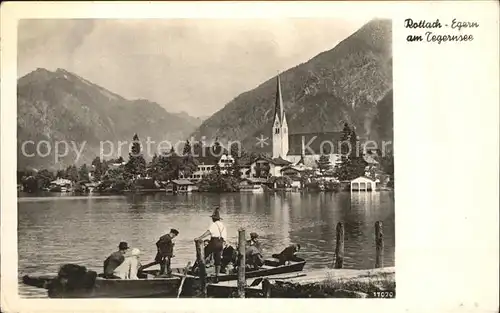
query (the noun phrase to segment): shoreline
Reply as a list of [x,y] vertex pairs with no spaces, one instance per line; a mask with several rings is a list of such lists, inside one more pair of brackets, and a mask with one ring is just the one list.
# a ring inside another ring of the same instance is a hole
[[[125,197],[128,195],[147,195],[164,193],[168,195],[197,194],[199,193],[204,194],[234,194],[238,193],[249,194],[263,194],[261,193],[251,193],[239,191],[216,192],[208,191],[199,191],[188,193],[177,193],[177,194],[163,190],[149,190],[147,191],[126,191],[114,193],[89,193],[85,194],[70,192],[61,193],[55,192],[25,193],[26,195],[17,195],[18,200],[21,199],[29,199],[52,198],[63,199],[67,198],[68,200],[73,199],[102,198],[120,198]],[[331,190],[326,191],[306,190],[289,191],[281,190],[271,190],[263,193],[273,194],[271,193],[306,193],[310,194],[327,193],[345,193],[358,194],[363,193],[369,194],[383,192],[394,192],[394,188],[385,188],[380,190],[368,191],[356,191],[352,192],[348,190],[337,190],[339,191]]]

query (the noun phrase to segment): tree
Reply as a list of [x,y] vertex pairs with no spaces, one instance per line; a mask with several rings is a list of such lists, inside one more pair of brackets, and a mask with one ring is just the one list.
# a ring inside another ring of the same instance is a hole
[[194,141],[192,145],[193,156],[198,157],[200,157],[204,156],[203,153],[204,148],[203,143],[199,141]]
[[166,156],[166,162],[164,170],[166,176],[168,180],[177,179],[178,179],[180,175],[180,171],[182,170],[182,159],[175,151],[172,147],[168,156]]
[[73,182],[75,182],[79,180],[79,175],[77,167],[75,165],[71,165],[67,167],[65,175],[66,179],[70,180]]
[[24,178],[22,182],[23,188],[23,190],[29,193],[31,193],[35,192],[39,190],[38,182],[35,176],[28,176]]
[[187,139],[183,149],[183,154],[184,156],[189,155],[193,154],[192,153],[192,149],[189,141]]
[[[39,190],[43,188],[47,188],[54,179],[54,174],[48,170],[47,169],[43,169],[43,170],[38,171],[35,176],[36,180],[36,186],[37,190]],[[76,171],[76,167],[74,167],[75,169]]]
[[230,175],[237,179],[240,179],[241,177],[241,169],[240,162],[239,158],[235,158],[233,163],[230,169]]
[[285,188],[290,187],[292,183],[292,179],[290,177],[286,176],[282,176],[278,177],[276,176],[272,176],[271,178],[270,176],[269,182],[274,185],[278,188]]
[[120,166],[121,167],[117,167],[109,169],[106,174],[105,179],[114,181],[121,180],[125,179],[126,174],[124,168]]
[[340,149],[341,155],[341,163],[336,170],[337,176],[339,180],[351,180],[355,178],[363,175],[367,162],[364,160],[362,151],[360,151],[359,146],[359,142],[356,134],[354,128],[350,128],[346,122],[342,132]]
[[155,153],[150,163],[148,164],[146,172],[148,176],[155,180],[158,180],[160,173],[161,172],[159,158],[156,153]]
[[317,162],[318,168],[319,168],[321,173],[324,174],[324,172],[329,170],[332,168],[332,164],[331,164],[329,155],[323,154],[323,156],[322,154]]
[[93,166],[94,170],[94,176],[93,174],[94,179],[98,181],[101,180],[102,175],[105,173],[104,166],[99,157],[95,157],[91,164]]
[[157,179],[161,181],[167,181],[170,179],[168,171],[168,156],[163,153],[158,156],[157,163],[157,167],[158,171],[156,175],[157,175]]
[[215,169],[201,180],[199,184],[200,191],[217,192],[231,192],[238,191],[239,187],[239,180],[231,176],[223,175],[221,174],[220,170]]
[[351,180],[360,176],[364,176],[366,167],[368,164],[361,155],[360,157],[356,157],[351,160],[351,162],[349,170],[349,180]]
[[243,149],[241,148],[239,144],[235,143],[232,143],[230,147],[230,154],[235,160],[237,159],[241,159],[244,155],[245,154]]
[[87,164],[83,164],[80,168],[79,173],[79,180],[82,181],[88,181],[89,179],[89,171],[86,165]]
[[182,171],[186,177],[191,175],[192,173],[196,171],[197,167],[198,164],[193,156],[193,150],[189,142],[190,141],[186,141],[183,151],[183,155],[181,161],[180,163],[179,161],[179,171]]
[[62,170],[58,170],[56,174],[56,178],[66,178],[66,175],[65,170],[64,170],[60,169]]
[[133,138],[133,143],[129,155],[129,159],[125,166],[126,178],[130,179],[134,179],[139,176],[145,175],[146,166],[146,162],[141,152],[141,147],[139,139],[136,133]]
[[198,163],[194,157],[190,154],[186,155],[187,156],[182,157],[182,161],[180,165],[180,168],[186,176],[189,176],[197,170],[198,164]]
[[389,153],[381,158],[381,167],[382,171],[389,175],[389,185],[390,187],[394,187],[394,158],[392,153]]
[[230,151],[230,155],[233,159],[234,161],[229,170],[229,174],[235,178],[239,180],[241,177],[241,160],[245,157],[246,153],[244,151],[240,146],[238,143],[232,143],[230,147],[229,146]]

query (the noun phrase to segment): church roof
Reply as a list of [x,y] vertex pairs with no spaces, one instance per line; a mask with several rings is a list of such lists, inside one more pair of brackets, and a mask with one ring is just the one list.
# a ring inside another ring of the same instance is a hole
[[269,163],[280,166],[289,165],[293,163],[291,162],[286,160],[281,157],[281,156],[277,158],[271,158],[264,156],[260,156],[253,161],[254,162],[260,161],[262,160]]
[[292,163],[284,159],[280,156],[277,158],[275,158],[271,160],[272,163],[276,165],[289,165]]
[[275,116],[278,115],[278,119],[280,123],[283,121],[284,117],[284,112],[282,96],[280,78],[278,74],[277,79],[277,87],[276,91],[275,108]]
[[[307,133],[289,134],[289,148],[288,155],[302,155],[302,138],[304,138],[305,154],[308,155],[312,155],[314,154],[319,155],[323,153],[328,154],[336,153],[338,151],[338,147],[342,134],[341,132],[316,132],[312,133]],[[322,142],[324,144],[321,146]]]

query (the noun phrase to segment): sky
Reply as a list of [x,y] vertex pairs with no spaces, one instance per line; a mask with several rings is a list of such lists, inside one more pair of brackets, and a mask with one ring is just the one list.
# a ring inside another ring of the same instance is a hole
[[37,20],[21,20],[18,27],[18,78],[38,68],[44,68],[52,71],[61,68],[79,75],[128,99],[145,99],[156,102],[172,113],[183,111],[197,117],[209,116],[222,108],[230,101],[240,94],[256,87],[278,73],[305,62],[320,53],[330,49],[362,26],[368,20],[310,19],[195,19],[131,19],[127,20],[93,19],[43,19]]

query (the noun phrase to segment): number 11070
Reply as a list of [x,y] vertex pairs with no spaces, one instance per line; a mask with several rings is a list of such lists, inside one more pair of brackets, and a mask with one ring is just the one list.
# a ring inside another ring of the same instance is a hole
[[375,291],[377,292],[372,292],[372,297],[375,298],[394,298],[395,296],[395,291]]

